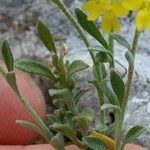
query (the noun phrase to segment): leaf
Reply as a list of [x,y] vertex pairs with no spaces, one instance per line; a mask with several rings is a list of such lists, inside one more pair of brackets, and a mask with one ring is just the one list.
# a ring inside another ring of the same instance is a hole
[[87,90],[81,89],[83,90],[80,90],[75,94],[74,99],[76,103],[77,104],[83,95],[87,93],[89,91]]
[[134,58],[133,54],[129,51],[126,51],[125,56],[129,64],[132,68],[133,70],[134,66]]
[[56,77],[55,76],[50,69],[40,63],[36,61],[25,59],[21,60],[15,62],[15,66],[19,69],[20,69],[29,73],[32,73],[41,75],[45,76],[54,81],[56,80]]
[[141,134],[145,131],[146,131],[146,128],[142,126],[138,125],[135,126],[130,129],[129,130],[126,136],[125,137],[124,142],[123,140],[123,145],[124,145],[128,143],[133,142],[133,140],[134,140]]
[[71,76],[76,73],[89,67],[88,66],[88,65],[82,61],[80,60],[77,60],[73,61],[70,65],[68,69],[68,76]]
[[95,57],[96,61],[99,62],[103,63],[107,62],[111,62],[112,61],[110,56],[104,52],[98,52]]
[[89,107],[88,107],[84,108],[84,109],[81,114],[77,115],[79,116],[74,117],[76,122],[77,122],[78,125],[82,134],[83,135],[87,135],[88,134],[88,130],[90,126],[94,119],[94,114],[93,110]]
[[57,133],[51,140],[50,142],[55,148],[60,150],[64,150],[64,139],[62,134],[61,133]]
[[90,148],[93,150],[109,150],[108,146],[102,141],[99,139],[93,137],[87,136],[88,137],[83,137],[82,139],[85,144]]
[[58,98],[54,99],[53,100],[53,104],[56,105],[61,105],[65,103],[64,99]]
[[76,16],[79,23],[82,27],[84,30],[85,30],[98,41],[107,49],[108,49],[108,45],[106,41],[103,36],[99,30],[97,26],[94,22],[95,21],[89,21],[87,18],[87,16],[81,9],[77,8],[76,7],[75,12]]
[[129,43],[125,40],[125,38],[117,34],[111,34],[111,35],[117,42],[125,47],[130,51],[131,49],[131,47]]
[[113,60],[113,57],[111,52],[103,47],[102,47],[98,45],[93,45],[89,47],[88,46],[88,51],[97,51],[95,52],[105,53],[102,55],[106,55],[110,56],[111,60]]
[[125,86],[123,81],[120,76],[116,71],[112,69],[110,73],[110,79],[113,90],[115,93],[118,99],[120,105],[122,108],[125,92]]
[[68,89],[50,89],[49,91],[49,95],[52,96],[58,95],[62,95],[67,92],[68,92]]
[[40,38],[43,43],[47,48],[50,52],[52,52],[56,53],[56,48],[51,34],[49,30],[45,24],[40,20],[38,20],[37,25],[37,31]]
[[109,104],[103,104],[101,107],[102,112],[103,111],[107,109],[113,109],[119,112],[118,113],[120,116],[122,113],[122,112],[121,108],[115,105]]
[[88,107],[85,107],[82,112],[81,115],[86,117],[89,121],[93,121],[94,116],[94,112],[92,108]]
[[105,94],[111,104],[115,105],[119,105],[118,99],[111,86],[107,79],[104,79],[100,84],[102,89],[104,89]]
[[115,150],[116,145],[115,147],[115,141],[109,137],[105,135],[102,133],[94,131],[92,131],[90,135],[90,136],[98,139],[104,142],[109,148],[109,150]]
[[41,129],[39,127],[32,123],[26,120],[16,120],[17,125],[18,124],[32,129],[41,135],[44,136]]
[[53,124],[57,122],[60,123],[60,121],[56,116],[49,114],[47,116],[47,121],[49,124]]
[[61,132],[62,133],[72,141],[73,141],[75,145],[76,143],[79,147],[79,144],[82,148],[83,144],[82,146],[83,142],[82,144],[78,139],[77,140],[76,133],[70,126],[61,124],[59,123],[54,123],[51,127],[52,129],[58,132]]
[[10,46],[8,40],[5,39],[2,44],[2,54],[6,65],[9,72],[13,71],[14,62],[13,57]]

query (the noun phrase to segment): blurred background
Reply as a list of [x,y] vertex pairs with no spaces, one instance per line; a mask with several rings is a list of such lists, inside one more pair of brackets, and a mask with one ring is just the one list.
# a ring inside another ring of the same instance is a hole
[[[60,10],[53,4],[51,0],[0,0],[0,44],[4,38],[9,37],[11,45],[15,59],[26,58],[30,58],[38,60],[44,62],[42,63],[50,64],[50,57],[49,53],[46,49],[42,44],[37,35],[36,30],[36,23],[38,18],[41,18],[47,25],[51,31],[55,40],[58,50],[60,45],[64,43],[68,46],[69,52],[66,58],[70,60],[77,59],[81,59],[88,63],[91,67],[92,65],[91,60],[89,56],[83,43],[73,27]],[[132,126],[136,124],[141,124],[145,126],[150,128],[150,43],[150,31],[144,31],[141,36],[138,48],[138,53],[136,57],[136,63],[134,79],[132,92],[129,103],[128,110],[126,117],[126,128],[130,128]],[[85,77],[91,77],[91,69],[89,68],[86,72],[82,73],[76,77],[77,81],[77,86],[81,87],[85,87],[91,90],[81,103],[81,108],[85,106],[89,105],[94,108],[96,113],[97,108],[96,97],[93,87],[87,83]],[[122,28],[121,34],[131,43],[133,38],[134,30],[134,14],[131,13],[128,17],[121,20]],[[116,45],[116,59],[124,66],[118,65],[116,66],[120,73],[124,74],[127,63],[124,56],[126,49],[120,45]],[[73,14],[74,12],[74,8],[82,6],[83,0],[63,0],[68,7]],[[136,142],[150,148],[150,132],[148,131],[137,139]],[[36,76],[35,78],[42,88],[43,91],[47,100],[49,100],[47,91],[50,87],[50,83]],[[89,35],[87,35],[90,41],[96,43]],[[51,102],[50,112],[54,108]],[[100,19],[97,23],[100,25]]]

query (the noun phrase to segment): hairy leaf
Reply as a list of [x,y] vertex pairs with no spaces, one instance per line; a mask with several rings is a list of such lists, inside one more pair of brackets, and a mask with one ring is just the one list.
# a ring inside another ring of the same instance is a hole
[[82,145],[77,138],[76,135],[76,133],[70,126],[58,123],[54,123],[51,127],[52,129],[58,132],[61,132],[62,133],[72,141],[76,144],[78,143],[79,146],[81,144],[82,147]]
[[68,89],[50,89],[49,92],[50,97],[51,96],[58,95],[62,95],[67,92],[68,92]]
[[87,90],[81,89],[83,90],[80,90],[75,94],[74,99],[76,103],[77,104],[82,96],[88,92],[88,90]]
[[56,77],[55,76],[50,69],[40,63],[36,61],[25,59],[21,60],[15,62],[15,66],[19,69],[20,69],[29,73],[32,73],[41,75],[45,76],[54,81],[56,80]]
[[50,52],[55,52],[56,54],[56,48],[51,34],[49,30],[45,24],[40,20],[38,20],[37,25],[37,31],[40,38],[43,43],[47,48]]
[[41,129],[39,127],[32,123],[26,120],[16,120],[16,123],[23,126],[28,127],[32,129],[43,136],[44,136]]
[[110,84],[107,80],[107,78],[103,80],[100,85],[101,85],[101,88],[104,89],[105,94],[111,104],[115,105],[119,105],[118,99],[112,88]]
[[129,130],[126,136],[125,137],[124,142],[123,140],[123,145],[124,145],[128,143],[132,142],[141,134],[145,131],[146,131],[146,128],[142,126],[138,125],[135,126],[130,129]]
[[111,70],[110,77],[110,79],[113,90],[115,93],[117,97],[121,107],[122,107],[123,102],[124,98],[125,90],[125,86],[123,81],[120,76],[115,70]]
[[50,124],[56,123],[56,122],[60,123],[60,121],[56,116],[49,114],[47,116],[47,122]]
[[118,112],[121,116],[122,111],[121,108],[115,105],[109,104],[105,104],[101,106],[101,110],[112,109],[117,110],[115,111],[119,111]]
[[68,69],[68,76],[71,76],[76,73],[89,67],[88,66],[88,65],[82,61],[80,60],[77,60],[73,61],[70,65]]
[[82,135],[87,135],[88,134],[88,130],[90,126],[94,119],[94,114],[93,110],[89,107],[87,107],[83,109],[82,113],[75,117],[75,119],[82,133]]
[[125,47],[130,51],[131,50],[131,46],[130,45],[125,39],[125,38],[120,35],[116,34],[112,34],[111,36],[120,44]]
[[108,45],[106,41],[103,36],[99,30],[97,26],[94,22],[95,21],[89,21],[87,18],[87,16],[81,9],[77,8],[76,7],[75,12],[76,16],[79,23],[82,27],[84,29],[92,36],[98,41],[107,49],[108,47]]
[[[88,51],[94,51],[95,52],[101,53],[102,56],[102,52],[104,56],[107,56],[107,59],[109,59],[109,61],[112,61],[113,59],[112,53],[108,50],[107,49],[101,46],[98,45],[92,45],[92,46],[88,47]],[[109,55],[110,58],[108,58]],[[111,57],[111,60],[110,60]],[[107,55],[108,55],[108,56]]]
[[132,68],[133,70],[134,66],[134,58],[133,54],[129,51],[128,50],[125,54],[125,56],[129,64]]
[[109,150],[108,146],[102,141],[99,139],[93,137],[87,136],[88,137],[83,137],[82,139],[85,144],[90,148],[93,150]]
[[60,132],[56,134],[51,140],[52,141],[50,141],[53,146],[57,149],[61,150],[65,150],[64,147],[64,139],[62,133],[60,133]]
[[98,52],[95,57],[96,61],[99,62],[103,63],[107,62],[111,62],[112,61],[110,56],[104,52]]
[[2,44],[2,54],[6,65],[9,72],[12,71],[13,71],[14,62],[13,57],[10,46],[8,40],[5,39]]

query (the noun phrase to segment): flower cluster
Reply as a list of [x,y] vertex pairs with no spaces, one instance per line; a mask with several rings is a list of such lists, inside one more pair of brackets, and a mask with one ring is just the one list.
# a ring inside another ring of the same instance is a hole
[[88,19],[90,20],[94,20],[98,18],[100,16],[102,16],[102,27],[104,31],[104,32],[109,33],[113,30],[117,32],[121,31],[120,30],[120,24],[118,20],[119,17],[124,17],[128,15],[129,11],[137,11],[136,22],[136,26],[137,30],[141,31],[142,30],[145,28],[148,29],[150,29],[150,0],[90,0],[86,2],[85,2],[83,6],[83,11],[84,9],[87,13],[88,11]]

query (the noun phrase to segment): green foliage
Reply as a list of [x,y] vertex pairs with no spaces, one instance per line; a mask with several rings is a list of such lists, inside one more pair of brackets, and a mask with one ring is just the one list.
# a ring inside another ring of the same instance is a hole
[[[7,67],[7,71],[4,70],[2,66],[0,66],[0,72],[12,88],[24,106],[34,119],[36,124],[34,124],[25,120],[19,120],[15,123],[31,128],[40,134],[58,150],[63,150],[66,143],[71,143],[75,144],[80,148],[90,150],[109,150],[109,146],[99,139],[89,136],[91,130],[97,130],[107,135],[113,131],[116,145],[116,150],[121,150],[124,146],[126,144],[131,142],[147,129],[138,125],[131,128],[123,139],[123,126],[128,99],[132,83],[135,56],[139,34],[138,31],[136,31],[132,47],[125,38],[117,34],[113,33],[109,35],[109,42],[106,41],[94,21],[89,21],[86,14],[81,9],[77,8],[75,10],[77,21],[64,4],[62,0],[53,0],[60,8],[78,31],[86,46],[89,53],[90,53],[93,63],[93,71],[92,80],[88,79],[89,83],[92,83],[96,89],[99,106],[99,128],[93,129],[92,124],[95,120],[94,112],[90,107],[86,107],[79,111],[78,108],[79,102],[83,95],[84,95],[90,90],[84,89],[76,89],[75,74],[89,67],[83,60],[75,60],[71,63],[65,59],[66,49],[64,43],[59,50],[57,50],[52,36],[47,26],[40,20],[38,20],[37,27],[37,31],[40,38],[43,43],[50,52],[52,60],[53,70],[36,61],[26,59],[20,60],[14,62],[12,53],[8,41],[4,40],[2,44],[2,52],[5,63]],[[56,108],[53,113],[47,115],[47,119],[45,124],[33,109],[18,88],[14,69],[14,65],[19,69],[29,73],[37,74],[43,76],[44,76],[53,81],[54,87],[48,91]],[[115,65],[114,46],[113,47],[114,40],[123,46],[128,49],[125,55],[129,65],[128,71],[127,86],[125,86],[124,81],[117,72]],[[109,109],[113,110],[115,121],[108,127],[106,123],[105,113]],[[99,45],[92,45],[88,40],[83,30],[87,32],[99,42]]]
[[125,38],[120,35],[116,34],[112,34],[111,36],[120,44],[125,47],[130,51],[131,50],[131,46],[130,45],[125,39]]
[[96,60],[99,62],[106,62],[113,61],[114,58],[113,57],[112,53],[108,50],[105,48],[98,45],[93,45],[89,47],[88,46],[88,51],[93,52],[91,51],[96,52],[97,56],[96,54]]
[[106,41],[101,33],[98,28],[94,21],[89,21],[87,18],[87,16],[81,9],[77,8],[76,7],[75,12],[76,16],[80,25],[81,25],[84,30],[85,30],[98,41],[107,49],[108,47],[108,45]]
[[82,139],[85,144],[90,148],[93,150],[109,150],[108,146],[102,141],[96,138],[95,138],[88,136],[87,137],[83,137]]
[[77,105],[82,96],[88,92],[88,90],[87,90],[81,89],[83,90],[79,90],[74,96],[74,99],[76,103]]
[[50,52],[52,52],[56,53],[56,48],[51,34],[49,30],[45,24],[40,20],[38,20],[37,25],[37,31],[40,38],[43,43],[47,48]]
[[132,142],[140,135],[145,131],[146,131],[146,128],[142,126],[138,125],[135,126],[130,129],[129,130],[127,134],[124,139],[123,144],[124,145],[128,143]]
[[32,123],[26,120],[16,120],[16,123],[23,126],[28,127],[34,130],[43,136],[44,136],[41,129],[39,127]]
[[74,60],[76,61],[73,61],[70,65],[68,69],[68,76],[71,76],[76,73],[89,67],[88,66],[88,65],[83,62],[84,61],[78,60]]
[[29,73],[32,73],[40,75],[45,76],[54,81],[56,80],[56,78],[52,71],[48,68],[42,64],[36,61],[31,60],[27,59],[23,59],[15,62],[15,67],[17,67],[17,68]]
[[5,39],[2,44],[2,53],[5,63],[7,67],[8,71],[13,71],[13,64],[14,62],[13,57],[9,44],[8,40]]
[[120,105],[122,108],[125,93],[125,86],[123,81],[120,76],[116,71],[112,70],[111,69],[110,75],[110,79],[113,90],[115,93],[118,99]]
[[101,87],[104,91],[106,96],[111,104],[115,105],[119,105],[118,99],[112,88],[110,83],[108,82],[107,78],[101,82]]
[[134,58],[133,54],[129,51],[126,51],[125,56],[130,66],[130,67],[134,69]]
[[87,107],[83,109],[82,113],[75,117],[75,121],[76,121],[83,136],[88,135],[88,131],[91,125],[94,120],[94,113],[92,109],[88,107]]
[[64,150],[64,139],[62,133],[58,132],[51,140],[51,144],[57,149],[60,150]]

